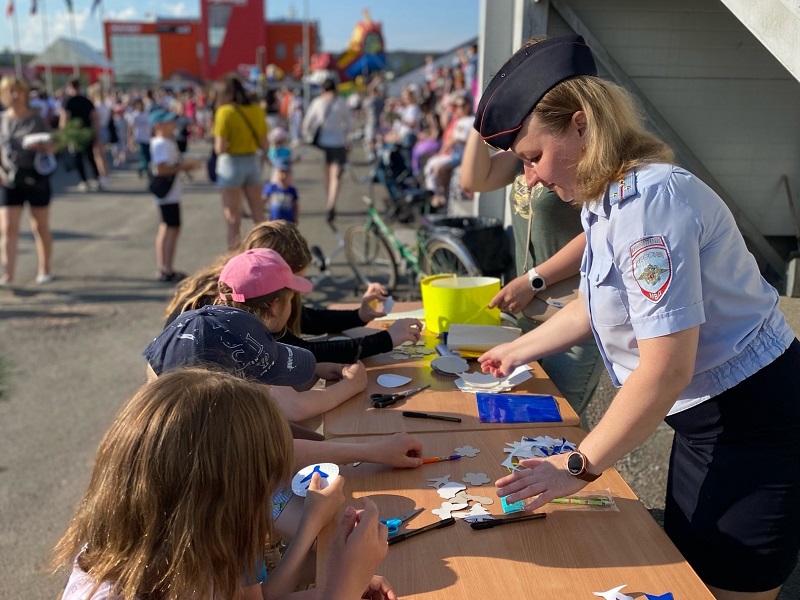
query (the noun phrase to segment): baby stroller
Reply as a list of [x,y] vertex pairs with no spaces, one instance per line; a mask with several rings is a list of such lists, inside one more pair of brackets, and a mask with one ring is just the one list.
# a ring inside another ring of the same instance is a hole
[[434,212],[431,203],[433,192],[420,188],[409,167],[406,163],[397,144],[386,144],[376,152],[376,157],[372,170],[371,181],[382,185],[388,194],[385,200],[386,208],[384,218],[390,221],[408,223],[416,221],[421,214],[429,214]]

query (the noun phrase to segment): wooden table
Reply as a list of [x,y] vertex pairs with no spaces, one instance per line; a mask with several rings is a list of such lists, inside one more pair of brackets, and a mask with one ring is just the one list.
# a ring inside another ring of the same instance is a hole
[[[454,526],[429,532],[393,545],[378,572],[390,581],[399,597],[421,599],[457,598],[461,600],[484,600],[496,597],[546,600],[594,598],[592,593],[627,584],[623,592],[634,597],[672,592],[676,599],[713,599],[704,585],[617,472],[611,468],[585,489],[610,490],[619,511],[576,511],[574,506],[548,504],[542,511],[548,513],[547,518],[477,532],[458,519]],[[579,442],[586,434],[578,428],[553,427],[418,434],[426,456],[449,454],[466,443],[482,450],[475,458],[425,465],[415,470],[397,470],[375,464],[347,465],[340,472],[346,477],[345,495],[348,499],[368,496],[378,505],[382,519],[406,513],[416,506],[427,508],[406,527],[413,530],[439,519],[430,512],[444,501],[426,479],[451,474],[451,481],[459,481],[466,472],[484,472],[493,482],[477,487],[467,484],[467,492],[496,499],[486,510],[495,515],[503,514],[493,481],[508,473],[500,464],[508,456],[503,452],[504,444],[526,436],[549,435]],[[318,539],[318,582],[324,575],[324,560],[333,526],[327,527]]]
[[[454,384],[456,378],[437,374],[430,367],[430,361],[437,357],[437,353],[402,361],[392,358],[392,352],[367,358],[363,362],[367,368],[369,381],[366,391],[348,400],[324,415],[324,431],[326,438],[359,435],[386,434],[404,431],[409,432],[464,431],[479,429],[493,429],[530,428],[532,424],[495,423],[480,423],[475,394],[461,392]],[[563,421],[549,426],[578,426],[581,420],[537,362],[531,364],[532,379],[514,388],[511,393],[528,393],[552,395],[556,399]],[[390,393],[409,389],[430,383],[430,388],[399,402],[391,408],[373,409],[369,398],[371,393]],[[378,385],[376,380],[383,372],[411,377],[412,381],[406,385],[392,390]],[[433,413],[461,417],[461,423],[402,417],[403,410]],[[371,326],[349,330],[345,333],[352,337],[367,335],[384,326],[386,322],[372,322]],[[423,331],[426,348],[433,350],[440,341],[435,334]],[[397,310],[409,310],[421,303],[398,303]],[[472,371],[480,370],[477,362],[470,361]],[[339,305],[331,308],[352,308],[356,305]]]

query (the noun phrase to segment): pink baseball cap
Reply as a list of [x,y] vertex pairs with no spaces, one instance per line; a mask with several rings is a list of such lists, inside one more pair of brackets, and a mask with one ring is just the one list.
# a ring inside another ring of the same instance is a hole
[[280,254],[270,249],[257,248],[249,250],[230,259],[223,268],[219,279],[220,283],[225,283],[233,290],[229,297],[236,302],[243,302],[247,300],[264,296],[284,288],[288,288],[300,292],[310,292],[314,286],[308,279],[295,275]]

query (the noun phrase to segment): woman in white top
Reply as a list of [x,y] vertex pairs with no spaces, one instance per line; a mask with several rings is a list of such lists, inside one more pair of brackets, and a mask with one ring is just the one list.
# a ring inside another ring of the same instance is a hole
[[349,147],[349,134],[352,127],[352,114],[345,101],[337,95],[334,82],[328,78],[322,85],[323,93],[311,102],[303,123],[303,131],[305,139],[309,139],[325,153],[325,163],[323,171],[328,223],[335,219],[335,207],[339,191],[339,177],[342,167],[346,164]]

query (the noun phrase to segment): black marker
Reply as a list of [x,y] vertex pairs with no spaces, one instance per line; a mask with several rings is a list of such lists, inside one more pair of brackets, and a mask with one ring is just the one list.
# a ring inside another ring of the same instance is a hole
[[476,530],[489,529],[497,526],[524,521],[542,519],[546,517],[546,513],[535,513],[526,516],[518,517],[512,517],[500,519],[495,519],[472,523],[470,525],[471,528]]
[[421,412],[407,411],[403,411],[402,414],[404,417],[425,419],[429,419],[460,423],[462,420],[461,418],[425,413]]
[[392,545],[421,533],[428,531],[453,525],[455,522],[455,518],[451,517],[450,518],[442,520],[420,528],[406,531],[404,532],[388,538],[388,544]]

